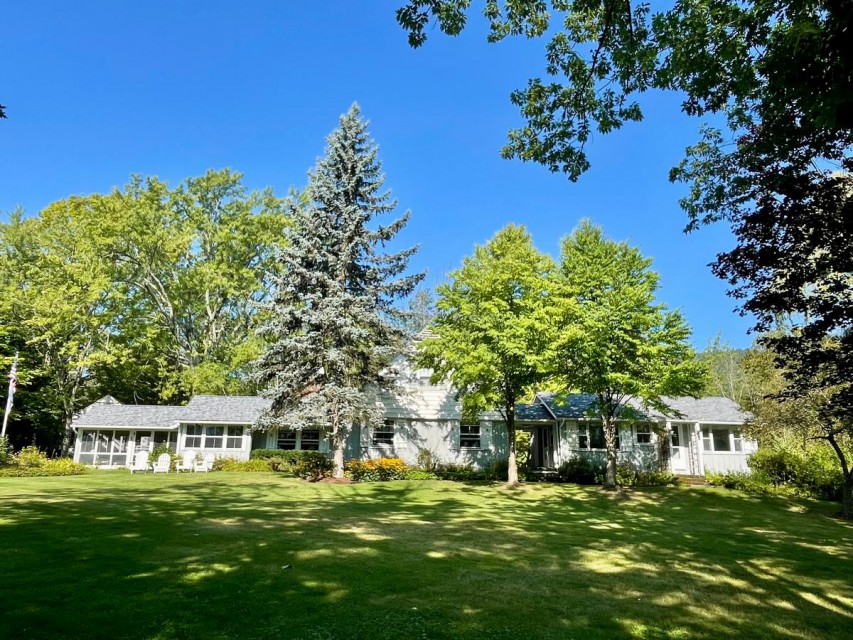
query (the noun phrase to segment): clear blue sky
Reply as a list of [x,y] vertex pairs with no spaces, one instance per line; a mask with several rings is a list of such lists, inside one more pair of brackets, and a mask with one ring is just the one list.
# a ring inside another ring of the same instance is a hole
[[684,187],[668,184],[667,173],[696,138],[699,123],[681,115],[677,95],[654,94],[645,98],[646,120],[607,136],[596,136],[590,146],[593,168],[576,184],[539,166],[498,157],[508,129],[522,122],[507,96],[543,68],[542,41],[515,40],[493,45],[485,43],[483,20],[475,20],[461,37],[449,40],[436,30],[423,48],[411,51],[393,13],[403,0],[190,1],[186,0],[38,2],[7,3],[0,21],[0,103],[7,105],[8,120],[0,121],[0,213],[21,205],[32,215],[51,202],[75,194],[105,192],[126,182],[131,173],[153,174],[174,183],[212,168],[230,167],[244,173],[249,188],[271,186],[282,196],[291,185],[301,186],[341,113],[358,100],[380,146],[389,187],[413,217],[401,240],[422,245],[413,266],[427,269],[432,286],[507,222],[526,224],[540,249],[556,255],[560,238],[586,216],[601,224],[609,236],[639,245],[661,275],[660,300],[686,314],[698,348],[719,333],[736,347],[749,344],[748,321],[733,312],[735,304],[706,265],[733,242],[724,224],[684,235],[685,216],[676,203]]

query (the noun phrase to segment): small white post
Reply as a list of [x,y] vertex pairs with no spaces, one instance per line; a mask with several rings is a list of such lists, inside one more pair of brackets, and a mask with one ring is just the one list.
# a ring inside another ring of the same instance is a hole
[[701,424],[697,422],[694,426],[696,437],[697,449],[698,471],[698,475],[703,476],[705,475],[704,466],[704,446],[701,428]]

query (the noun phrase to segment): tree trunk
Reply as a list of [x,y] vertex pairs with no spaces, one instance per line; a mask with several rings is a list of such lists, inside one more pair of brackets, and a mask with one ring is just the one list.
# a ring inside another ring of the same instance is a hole
[[844,452],[836,440],[834,436],[830,434],[826,439],[834,450],[841,464],[843,481],[842,488],[842,507],[841,516],[847,519],[853,519],[853,471],[850,467]]
[[514,406],[507,410],[506,417],[506,425],[508,441],[508,484],[513,485],[518,484],[517,455],[516,454],[516,435],[514,415]]
[[338,417],[336,415],[333,419],[332,430],[333,468],[333,476],[336,478],[344,478],[344,443]]
[[604,485],[605,489],[614,489],[617,487],[616,480],[616,474],[617,456],[616,443],[617,431],[616,418],[612,416],[602,417],[602,423],[604,427],[604,435],[606,450],[605,481]]
[[842,507],[841,516],[847,519],[853,519],[853,473],[848,471],[844,477],[844,482],[842,486]]

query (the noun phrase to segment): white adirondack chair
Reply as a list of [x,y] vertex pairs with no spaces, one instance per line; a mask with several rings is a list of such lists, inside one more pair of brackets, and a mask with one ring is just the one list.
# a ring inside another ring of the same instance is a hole
[[157,459],[153,466],[153,473],[167,473],[170,471],[171,463],[171,456],[167,453],[162,453]]
[[214,453],[207,453],[201,461],[197,460],[194,464],[194,472],[209,472],[212,468],[215,457]]
[[176,464],[176,472],[186,471],[188,472],[194,470],[194,464],[196,460],[197,453],[192,450],[188,450],[184,452],[182,460]]
[[140,451],[135,454],[133,463],[130,468],[130,472],[133,473],[138,471],[147,472],[151,466],[149,463],[149,451]]

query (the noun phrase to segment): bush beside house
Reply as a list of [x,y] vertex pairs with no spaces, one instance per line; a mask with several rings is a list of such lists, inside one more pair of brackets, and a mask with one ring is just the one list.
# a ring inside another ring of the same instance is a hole
[[12,454],[5,437],[0,443],[0,477],[22,477],[79,475],[87,472],[88,468],[84,465],[75,463],[69,458],[63,458],[49,459],[46,455],[33,446],[24,448],[17,454]]

